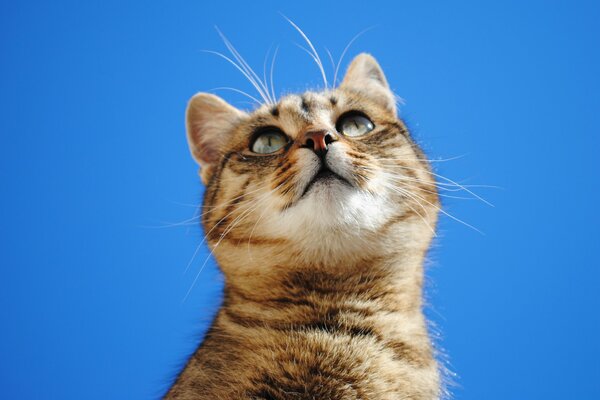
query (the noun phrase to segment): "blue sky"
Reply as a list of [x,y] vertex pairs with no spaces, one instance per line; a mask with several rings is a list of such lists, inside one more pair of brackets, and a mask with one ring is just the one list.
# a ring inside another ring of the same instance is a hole
[[[396,93],[406,101],[399,111],[430,158],[460,158],[436,164],[436,172],[463,183],[499,186],[476,190],[496,207],[474,200],[445,199],[445,210],[482,231],[483,235],[445,216],[428,263],[427,312],[438,328],[458,384],[453,389],[456,399],[591,399],[600,397],[600,319],[598,243],[598,176],[600,75],[598,3],[581,1],[429,2],[249,2],[243,5],[224,2],[4,2],[0,7],[0,181],[3,185],[0,200],[0,381],[3,397],[25,399],[145,399],[159,396],[198,341],[216,309],[222,282],[211,259],[201,269],[208,252],[202,247],[185,272],[203,235],[196,224],[172,224],[190,219],[203,192],[186,145],[183,118],[187,99],[196,92],[227,86],[251,92],[252,88],[236,70],[205,50],[225,51],[213,26],[217,25],[256,69],[261,71],[266,51],[280,45],[274,78],[279,94],[320,86],[320,74],[307,55],[294,44],[302,40],[278,13],[285,14],[300,25],[326,59],[325,47],[337,58],[357,32],[373,27],[353,44],[342,67],[358,52],[368,51],[378,59]],[[244,97],[223,90],[220,94],[238,107],[249,107]],[[182,301],[198,272],[199,278],[186,301]]]

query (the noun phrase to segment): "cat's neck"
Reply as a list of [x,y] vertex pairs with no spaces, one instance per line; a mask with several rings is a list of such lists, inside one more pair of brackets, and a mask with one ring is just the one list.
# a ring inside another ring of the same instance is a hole
[[366,344],[362,339],[378,344],[382,352],[389,352],[390,357],[406,360],[423,368],[435,368],[425,320],[422,310],[423,252],[408,253],[399,252],[392,255],[367,259],[353,265],[320,265],[288,266],[288,270],[281,264],[277,273],[249,274],[241,279],[230,280],[226,283],[224,303],[217,319],[217,330],[234,330],[238,336],[244,332],[277,332],[291,340],[299,335],[322,335],[332,338],[351,338],[349,345],[361,347]]
[[301,305],[306,312],[310,312],[311,307],[321,309],[324,304],[334,305],[368,303],[370,308],[412,314],[421,312],[424,251],[405,248],[387,254],[356,259],[340,263],[308,263],[297,259],[290,260],[289,264],[281,263],[258,269],[250,268],[246,274],[243,268],[237,268],[234,276],[227,276],[225,292],[225,304],[245,304],[249,307],[254,306],[266,311],[286,306]]

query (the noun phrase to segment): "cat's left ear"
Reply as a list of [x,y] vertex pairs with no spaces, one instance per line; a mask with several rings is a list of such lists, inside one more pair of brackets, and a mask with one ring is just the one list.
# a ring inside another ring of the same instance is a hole
[[340,87],[361,92],[379,102],[384,106],[395,114],[396,112],[396,97],[390,89],[384,74],[381,68],[373,56],[366,53],[362,53],[355,57],[351,63],[343,80]]

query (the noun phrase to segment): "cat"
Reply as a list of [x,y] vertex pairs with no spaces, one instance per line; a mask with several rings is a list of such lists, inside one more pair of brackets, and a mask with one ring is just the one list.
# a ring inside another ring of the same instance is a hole
[[422,310],[423,262],[435,230],[439,201],[435,181],[427,161],[396,112],[396,100],[376,59],[363,52],[352,61],[339,87],[287,96],[272,104],[264,104],[249,114],[235,108],[213,94],[199,93],[190,100],[186,113],[187,135],[191,154],[200,166],[200,175],[205,187],[202,221],[208,243],[225,278],[224,301],[202,344],[193,354],[164,398],[169,399],[300,399],[367,399],[372,400],[439,399],[442,395],[440,372]]

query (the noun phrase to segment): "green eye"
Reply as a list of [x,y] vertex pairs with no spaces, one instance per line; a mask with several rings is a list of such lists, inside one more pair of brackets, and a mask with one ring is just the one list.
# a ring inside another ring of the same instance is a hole
[[337,122],[336,127],[338,131],[346,136],[353,137],[363,136],[368,133],[374,129],[374,123],[365,116],[361,114],[355,113],[350,113],[342,116]]
[[252,143],[250,148],[252,152],[260,154],[268,154],[273,153],[279,150],[285,146],[288,142],[287,137],[281,132],[277,130],[273,129],[273,130],[264,131],[257,136]]

